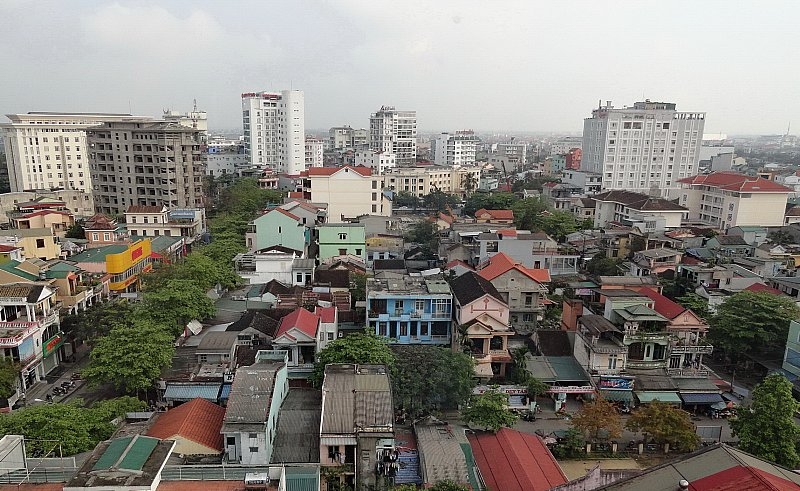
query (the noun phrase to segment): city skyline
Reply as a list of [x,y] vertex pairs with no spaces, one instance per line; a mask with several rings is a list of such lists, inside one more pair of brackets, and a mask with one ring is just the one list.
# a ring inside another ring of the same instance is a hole
[[784,133],[790,122],[800,120],[800,100],[790,97],[800,81],[800,72],[786,62],[800,39],[790,20],[800,13],[800,5],[788,2],[738,4],[734,10],[726,2],[618,3],[614,4],[510,2],[488,6],[478,2],[395,3],[377,2],[309,2],[270,4],[242,1],[227,9],[209,1],[135,4],[131,2],[108,3],[91,0],[75,3],[45,2],[34,12],[22,1],[0,3],[0,14],[7,20],[2,59],[8,79],[0,98],[2,114],[33,111],[122,112],[156,117],[165,108],[187,112],[196,98],[200,109],[208,111],[211,130],[241,129],[241,92],[302,89],[306,97],[306,128],[313,129],[344,125],[368,127],[370,115],[384,105],[417,112],[420,133],[470,128],[477,131],[578,132],[600,100],[622,106],[646,99],[676,103],[678,110],[707,112],[706,131],[746,135]]

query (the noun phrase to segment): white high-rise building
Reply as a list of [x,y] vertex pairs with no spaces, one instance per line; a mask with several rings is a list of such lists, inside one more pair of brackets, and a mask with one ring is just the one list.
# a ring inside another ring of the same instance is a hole
[[362,166],[371,168],[376,175],[384,175],[388,170],[396,167],[396,158],[394,154],[387,152],[382,152],[370,150],[360,150],[355,152],[355,163],[356,167]]
[[314,167],[323,167],[324,143],[322,140],[311,137],[307,137],[305,140],[305,168]]
[[298,90],[286,90],[279,93],[269,92],[242,93],[243,124],[245,148],[253,166],[262,167],[269,167],[280,173],[297,175],[306,168],[305,157],[304,94]]
[[440,134],[432,143],[432,147],[433,157],[435,165],[448,166],[469,166],[474,165],[476,156],[476,150],[479,140],[472,130],[467,130],[463,131],[458,131],[454,134],[444,133]]
[[417,137],[417,124],[416,111],[398,111],[392,106],[382,106],[380,110],[370,116],[370,149],[374,151],[394,153],[398,167],[414,165],[416,161]]
[[592,118],[585,118],[582,147],[583,155],[580,169],[602,174],[602,190],[619,189],[648,194],[658,194],[668,197],[676,195],[679,188],[678,180],[696,174],[698,169],[699,153],[703,135],[705,112],[677,112],[675,103],[652,102],[648,100],[642,102],[636,102],[633,107],[614,108],[610,102],[592,111]]
[[11,121],[1,125],[11,190],[13,192],[66,189],[92,193],[92,184],[89,167],[89,149],[86,142],[86,129],[107,122],[143,119],[129,114],[87,113],[30,112],[26,114],[10,114],[5,116]]

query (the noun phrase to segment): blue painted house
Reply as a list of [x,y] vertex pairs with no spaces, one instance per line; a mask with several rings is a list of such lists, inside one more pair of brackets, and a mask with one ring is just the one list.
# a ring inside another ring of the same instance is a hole
[[367,321],[370,329],[378,335],[387,337],[390,343],[407,344],[450,345],[452,333],[452,294],[448,283],[440,276],[421,277],[393,272],[382,272],[367,280]]

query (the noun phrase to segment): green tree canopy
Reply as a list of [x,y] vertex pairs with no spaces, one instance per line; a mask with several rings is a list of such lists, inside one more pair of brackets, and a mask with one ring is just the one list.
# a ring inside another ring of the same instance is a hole
[[708,336],[713,345],[722,349],[734,359],[756,347],[772,347],[782,349],[787,337],[790,321],[800,317],[800,310],[791,298],[764,292],[743,291],[726,299],[717,309],[717,313],[711,320],[711,327]]
[[82,239],[86,238],[85,234],[85,230],[81,224],[77,222],[68,228],[65,234],[65,238]]
[[420,206],[421,202],[420,198],[416,194],[405,191],[400,191],[394,194],[394,198],[393,205],[396,207],[406,207],[415,209]]
[[0,398],[7,399],[16,392],[17,384],[19,380],[20,368],[12,359],[3,357],[4,358],[0,358]]
[[109,438],[115,429],[111,421],[127,412],[140,411],[145,408],[145,403],[134,398],[127,397],[104,401],[91,408],[82,407],[82,401],[74,401],[69,403],[45,404],[30,406],[0,417],[0,433],[23,435],[26,439],[26,451],[32,455],[46,455],[52,452],[53,456],[59,456],[59,451],[67,456],[92,450],[99,442]]
[[482,208],[487,209],[511,209],[513,203],[515,202],[516,198],[512,193],[500,192],[485,193],[481,192],[474,192],[466,201],[463,210],[464,215],[472,216],[478,210]]
[[508,399],[506,395],[494,389],[489,389],[481,394],[471,396],[467,407],[462,410],[462,419],[467,423],[471,425],[476,425],[480,427],[491,431],[496,432],[503,427],[509,427],[516,423],[518,416],[507,407]]
[[369,364],[386,365],[390,371],[394,369],[395,363],[395,357],[384,338],[378,336],[371,332],[366,331],[337,339],[330,343],[318,354],[311,380],[314,386],[321,387],[324,377],[324,370],[326,365],[336,363]]
[[443,481],[439,481],[433,484],[431,487],[427,488],[427,491],[470,491],[471,489],[468,485],[460,484],[450,480],[445,480]]
[[684,307],[693,311],[700,318],[707,321],[712,318],[708,306],[708,301],[696,293],[687,293],[689,294],[676,298],[677,302]]
[[794,238],[790,233],[785,230],[780,230],[780,229],[773,232],[768,235],[768,239],[774,244],[783,246],[790,244],[794,242]]
[[225,212],[241,213],[248,215],[253,215],[260,211],[269,203],[281,203],[283,194],[278,191],[262,189],[255,178],[244,178],[238,180],[231,185],[219,191],[219,199],[217,205],[218,210]]
[[457,204],[461,201],[459,197],[455,195],[446,193],[438,189],[422,197],[425,207],[442,211]]
[[185,279],[171,279],[166,282],[163,287],[156,290],[152,290],[145,293],[141,310],[154,319],[161,325],[170,326],[174,335],[180,335],[187,323],[193,319],[201,320],[209,318],[215,315],[216,309],[212,300],[206,295],[206,291],[199,287],[196,281]]
[[415,223],[406,234],[405,239],[408,243],[418,244],[429,254],[437,254],[439,241],[437,226],[434,222],[425,219]]
[[518,229],[531,230],[535,230],[540,228],[541,216],[542,213],[550,210],[549,204],[541,197],[531,197],[525,199],[519,200],[514,203],[512,207],[514,214],[514,221]]
[[90,354],[90,364],[82,371],[82,375],[93,386],[110,384],[116,389],[131,394],[151,388],[155,380],[161,376],[162,370],[170,365],[175,351],[173,334],[168,329],[144,316],[136,316],[130,325],[117,325],[106,335],[98,339]]
[[391,347],[396,359],[396,368],[392,378],[394,404],[397,408],[403,410],[413,418],[430,415],[435,411],[445,408],[454,408],[466,401],[470,396],[475,383],[473,361],[469,355],[441,347],[418,345],[399,345]]
[[686,452],[695,450],[700,443],[700,439],[696,432],[689,413],[675,406],[656,400],[648,404],[643,405],[634,410],[626,425],[629,430],[636,432],[641,432],[646,436],[652,437],[658,444],[668,444],[676,450]]
[[738,409],[736,418],[730,421],[731,427],[739,440],[739,447],[745,451],[788,468],[795,469],[800,465],[800,456],[797,451],[800,440],[800,429],[794,419],[798,404],[792,395],[792,383],[779,373],[774,373],[767,376],[752,392],[752,404]]
[[122,324],[129,324],[134,314],[133,304],[124,299],[116,299],[92,305],[85,310],[78,313],[65,316],[62,320],[61,326],[64,332],[71,335],[75,339],[84,341],[90,345],[94,345],[98,339],[108,334],[113,327]]
[[605,253],[601,252],[598,253],[589,260],[586,265],[586,269],[591,275],[598,276],[619,276],[620,272],[617,261],[606,257]]
[[615,439],[621,436],[623,427],[621,418],[614,404],[602,398],[596,398],[594,400],[584,403],[580,410],[573,416],[570,422],[572,426],[591,438],[596,439]]

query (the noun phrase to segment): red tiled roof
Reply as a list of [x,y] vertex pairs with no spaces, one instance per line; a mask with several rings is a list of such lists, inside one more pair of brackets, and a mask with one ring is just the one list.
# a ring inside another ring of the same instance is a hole
[[161,213],[163,210],[163,208],[158,206],[138,205],[130,205],[126,211],[126,213],[151,213],[149,214],[157,213]]
[[680,262],[681,264],[694,265],[702,264],[705,262],[701,260],[687,255],[683,255]]
[[767,192],[788,193],[793,191],[791,189],[775,182],[756,176],[750,176],[737,173],[720,171],[705,175],[698,175],[681,179],[677,181],[684,184],[701,185],[718,188],[730,191],[749,192]]
[[637,290],[654,301],[654,305],[653,310],[665,317],[669,319],[674,319],[687,310],[686,308],[653,290],[649,288],[642,288]]
[[273,209],[264,214],[268,214],[272,212],[278,212],[296,221],[300,221],[300,218],[293,214],[281,208],[273,208]]
[[451,215],[446,214],[442,212],[440,212],[438,216],[439,219],[446,222],[446,223],[451,224],[453,223],[454,219]]
[[484,214],[488,214],[492,219],[513,220],[513,210],[488,210],[482,208],[475,212],[475,217],[477,218]]
[[5,252],[9,252],[20,249],[20,247],[18,247],[7,245],[0,245],[0,253]]
[[689,491],[737,491],[741,490],[756,491],[779,491],[800,490],[800,486],[788,480],[754,467],[735,466],[696,480],[690,483]]
[[288,333],[291,328],[297,328],[307,335],[312,338],[316,338],[318,325],[320,318],[304,308],[300,307],[284,317],[283,318],[277,331],[275,337],[276,338]]
[[289,192],[288,195],[289,198],[303,198],[303,193],[298,191],[293,191],[295,192]]
[[315,314],[320,317],[322,323],[331,323],[335,322],[336,318],[336,306],[327,307],[323,307],[317,306],[315,309]]
[[345,169],[349,169],[364,177],[372,175],[372,169],[364,166],[351,166],[347,165],[342,167],[312,167],[300,175],[315,176],[330,176]]
[[501,236],[516,237],[517,235],[517,230],[515,229],[502,229],[497,231],[497,234]]
[[32,212],[21,216],[21,218],[30,218],[50,214],[58,214],[66,216],[71,216],[71,213],[63,211],[53,210],[39,210],[41,211]]
[[539,437],[503,427],[496,433],[481,433],[468,436],[475,460],[489,489],[508,491],[546,491],[567,482],[567,478],[550,452]]
[[478,271],[478,274],[486,280],[491,281],[501,275],[512,269],[516,270],[539,283],[546,283],[551,281],[550,272],[546,269],[538,269],[528,268],[516,262],[506,254],[501,252],[493,256],[489,259],[488,264]]
[[473,268],[463,261],[462,260],[454,259],[456,260],[452,260],[446,264],[444,269],[451,269],[457,265],[460,265],[470,270],[474,271],[474,268]]
[[755,283],[745,288],[745,290],[758,293],[770,293],[776,295],[784,295],[784,293],[777,289],[761,283]]
[[197,398],[161,414],[146,435],[162,439],[171,439],[177,436],[215,450],[222,452],[223,448],[223,438],[220,432],[225,414],[225,409],[204,399]]

